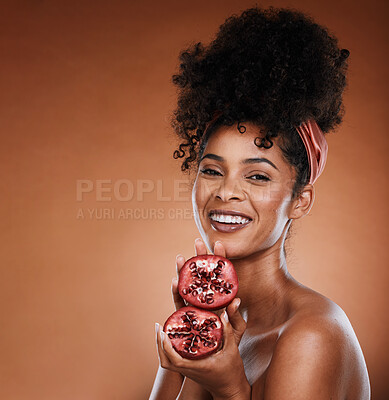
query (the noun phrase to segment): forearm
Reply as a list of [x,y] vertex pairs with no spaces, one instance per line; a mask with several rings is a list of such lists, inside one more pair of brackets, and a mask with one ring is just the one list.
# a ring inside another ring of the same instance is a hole
[[220,395],[213,394],[213,400],[251,400],[251,387],[247,380],[246,382],[244,382],[240,388],[238,388],[230,394]]
[[180,373],[171,371],[163,368],[159,367],[154,383],[152,391],[149,400],[175,400],[180,392],[183,383],[184,377]]
[[189,378],[185,378],[185,380],[181,390],[179,398],[176,400],[213,400],[213,399],[209,392],[207,391],[200,385]]
[[213,397],[213,400],[251,400],[251,394],[240,394],[234,397]]

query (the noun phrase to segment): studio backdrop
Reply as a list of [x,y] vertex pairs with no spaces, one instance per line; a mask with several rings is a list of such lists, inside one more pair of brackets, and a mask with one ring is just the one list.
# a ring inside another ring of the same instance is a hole
[[[0,6],[0,172],[1,203],[0,232],[1,259],[0,282],[0,398],[8,400],[147,400],[158,365],[154,327],[155,322],[163,323],[173,310],[170,291],[177,253],[192,257],[194,238],[200,237],[192,217],[189,177],[180,172],[180,162],[171,156],[178,145],[169,122],[177,97],[170,77],[178,70],[178,52],[198,40],[208,43],[226,17],[255,5],[256,1],[238,0],[53,1],[3,0]],[[388,301],[388,187],[387,183],[388,125],[387,49],[388,23],[387,1],[277,0],[259,2],[260,6],[292,7],[306,12],[337,36],[341,46],[350,50],[348,84],[344,99],[346,112],[342,126],[327,136],[329,151],[326,169],[316,184],[316,201],[309,215],[296,222],[287,246],[289,271],[296,279],[333,300],[344,309],[352,323],[364,353],[371,380],[373,399],[388,399]]]

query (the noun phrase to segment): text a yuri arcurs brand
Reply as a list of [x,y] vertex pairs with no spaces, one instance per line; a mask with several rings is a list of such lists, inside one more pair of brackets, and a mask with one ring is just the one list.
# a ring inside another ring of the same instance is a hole
[[77,209],[76,219],[83,220],[167,220],[191,220],[193,217],[193,212],[191,209],[177,208],[166,208],[168,209],[160,208],[111,208],[97,207],[93,208],[87,207]]

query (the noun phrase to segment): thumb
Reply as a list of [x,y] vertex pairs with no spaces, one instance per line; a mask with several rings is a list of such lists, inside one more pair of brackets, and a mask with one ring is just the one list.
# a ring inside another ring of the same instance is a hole
[[242,301],[238,298],[235,298],[227,308],[226,310],[228,315],[228,318],[232,327],[235,338],[237,345],[239,345],[241,339],[246,329],[246,325],[247,325],[241,314],[239,310],[240,302]]

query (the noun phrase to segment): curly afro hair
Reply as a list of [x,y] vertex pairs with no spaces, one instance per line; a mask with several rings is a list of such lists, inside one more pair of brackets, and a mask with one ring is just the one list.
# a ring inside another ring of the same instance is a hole
[[233,15],[222,24],[215,39],[207,46],[198,43],[181,52],[179,72],[173,76],[173,82],[178,88],[178,104],[172,118],[172,125],[180,140],[179,149],[174,152],[173,158],[184,158],[181,167],[182,171],[189,172],[197,165],[210,133],[208,128],[211,121],[212,132],[216,126],[238,124],[239,132],[244,132],[243,122],[254,122],[265,136],[255,144],[259,147],[266,147],[265,143],[272,143],[271,138],[280,137],[280,147],[285,158],[296,170],[296,180],[293,190],[293,198],[309,180],[309,165],[304,145],[294,127],[313,117],[324,133],[331,131],[341,122],[343,114],[342,94],[346,84],[347,59],[350,51],[338,47],[337,39],[324,27],[317,24],[308,16],[296,10],[271,8],[263,9],[257,7],[246,10],[239,16]]

